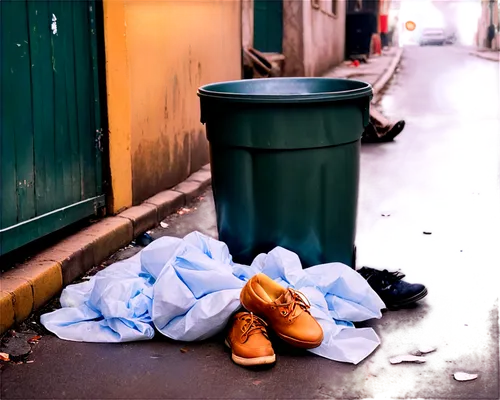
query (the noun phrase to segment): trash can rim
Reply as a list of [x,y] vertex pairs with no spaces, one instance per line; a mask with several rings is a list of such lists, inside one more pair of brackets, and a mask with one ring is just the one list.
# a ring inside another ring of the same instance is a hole
[[[277,78],[255,79],[238,80],[217,82],[204,85],[199,88],[197,93],[199,97],[214,99],[235,101],[268,103],[266,102],[279,103],[286,103],[307,102],[330,101],[353,99],[373,96],[372,86],[368,83],[360,80],[341,78],[315,77],[302,77],[298,78],[282,77]],[[336,81],[349,82],[355,86],[359,86],[352,89],[335,91],[327,91],[307,93],[284,93],[280,94],[260,93],[242,93],[227,91],[213,90],[219,89],[220,85],[243,85],[254,82],[267,82],[288,81],[296,81],[309,82],[331,82]]]

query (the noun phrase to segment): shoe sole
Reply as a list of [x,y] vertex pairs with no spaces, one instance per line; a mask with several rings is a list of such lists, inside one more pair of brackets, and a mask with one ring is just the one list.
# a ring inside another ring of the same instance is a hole
[[[276,362],[276,355],[274,354],[271,356],[266,356],[250,358],[246,358],[238,356],[231,352],[231,357],[234,363],[238,364],[238,365],[247,367],[272,364]],[[232,348],[227,340],[225,340],[225,344],[232,352]]]
[[421,300],[428,295],[428,291],[426,287],[424,290],[410,298],[398,303],[393,303],[387,306],[389,310],[390,308],[394,309],[401,308],[407,306],[408,306]]
[[[274,331],[281,339],[289,344],[299,348],[306,349],[311,349],[316,348],[320,346],[323,340],[322,336],[321,341],[317,342],[307,342],[298,340],[287,336],[280,333],[273,329]],[[251,311],[243,302],[240,298],[240,301],[242,305],[247,311]]]

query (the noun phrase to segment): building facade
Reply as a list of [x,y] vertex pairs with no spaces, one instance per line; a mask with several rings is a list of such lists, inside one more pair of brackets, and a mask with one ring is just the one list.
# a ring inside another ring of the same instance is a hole
[[346,2],[338,0],[315,0],[297,1],[275,0],[243,0],[242,11],[242,24],[243,28],[242,43],[243,47],[253,47],[261,52],[281,54],[285,57],[283,76],[318,76],[340,63],[344,60]]
[[[481,0],[481,15],[478,21],[476,40],[476,45],[480,48],[488,48],[494,50],[500,50],[500,13],[499,0]],[[493,29],[490,34],[490,25]]]

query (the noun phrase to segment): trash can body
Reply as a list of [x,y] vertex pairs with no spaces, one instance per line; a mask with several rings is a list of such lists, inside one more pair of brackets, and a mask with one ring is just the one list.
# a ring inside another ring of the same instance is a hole
[[304,267],[330,262],[338,261],[352,266],[356,225],[359,173],[360,138],[369,118],[369,107],[372,91],[368,84],[357,81],[323,78],[276,78],[261,80],[249,80],[208,85],[199,89],[202,118],[210,145],[212,184],[216,209],[219,239],[226,242],[235,262],[249,264],[258,253],[268,252],[278,245],[298,254]]

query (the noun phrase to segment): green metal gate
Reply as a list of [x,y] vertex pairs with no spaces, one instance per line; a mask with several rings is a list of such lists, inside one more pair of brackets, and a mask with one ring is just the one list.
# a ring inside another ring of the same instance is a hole
[[102,130],[99,91],[98,47],[95,0],[0,0],[1,99],[0,113],[0,255],[1,255],[95,213],[103,204],[101,146]]

